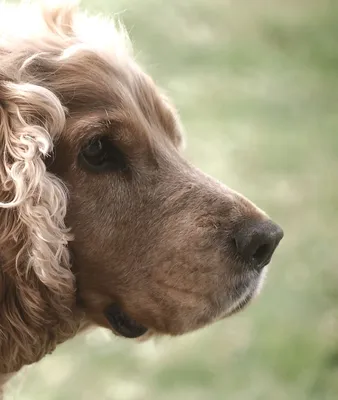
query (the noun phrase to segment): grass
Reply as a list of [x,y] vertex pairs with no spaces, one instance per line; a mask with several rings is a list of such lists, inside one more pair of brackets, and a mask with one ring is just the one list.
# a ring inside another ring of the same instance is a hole
[[186,128],[188,140],[188,157],[204,170],[245,194],[269,213],[285,229],[285,238],[273,261],[265,289],[257,301],[243,313],[206,329],[175,340],[165,339],[140,345],[114,338],[100,330],[62,345],[53,355],[21,373],[11,384],[7,399],[34,400],[182,400],[333,400],[338,398],[338,309],[337,305],[338,177],[338,73],[338,3],[328,0],[269,1],[259,0],[185,0],[138,0],[95,1],[87,0],[86,4],[90,10],[108,13],[120,11],[134,41],[138,59],[175,100]]

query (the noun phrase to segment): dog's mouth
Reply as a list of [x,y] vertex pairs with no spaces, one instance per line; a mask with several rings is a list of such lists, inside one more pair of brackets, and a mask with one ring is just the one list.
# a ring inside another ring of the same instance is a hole
[[226,311],[225,317],[228,317],[239,312],[245,308],[259,293],[263,285],[266,272],[265,270],[257,279],[257,277],[252,281],[243,283],[240,285],[241,289],[237,287],[235,291],[237,295],[230,307]]
[[105,315],[107,320],[112,328],[117,334],[130,339],[138,338],[144,335],[148,330],[145,326],[141,325],[124,312],[118,304],[114,303],[107,307],[105,311]]

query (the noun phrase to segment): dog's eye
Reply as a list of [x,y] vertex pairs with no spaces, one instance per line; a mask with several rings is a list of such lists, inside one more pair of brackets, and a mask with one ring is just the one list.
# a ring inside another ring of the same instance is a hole
[[102,137],[93,139],[83,148],[80,154],[80,159],[85,167],[93,172],[116,171],[121,171],[125,170],[127,166],[125,158],[121,151],[106,137]]

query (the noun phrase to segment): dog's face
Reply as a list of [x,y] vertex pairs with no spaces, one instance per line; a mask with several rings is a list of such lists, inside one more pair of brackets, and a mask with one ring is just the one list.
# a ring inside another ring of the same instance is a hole
[[[112,328],[116,333],[128,337],[137,337],[148,333],[177,335],[200,327],[231,314],[246,305],[259,289],[264,273],[264,269],[282,236],[282,230],[270,221],[266,215],[247,199],[203,173],[186,161],[180,150],[182,138],[177,115],[150,79],[135,66],[126,66],[118,72],[106,62],[100,67],[101,61],[95,60],[95,77],[105,85],[87,79],[86,88],[91,94],[87,100],[81,97],[81,89],[68,105],[71,115],[55,151],[55,161],[50,168],[68,184],[70,197],[66,222],[75,236],[70,245],[78,288],[78,303],[86,312],[87,318],[100,325]],[[75,86],[85,78],[72,76]]]
[[[282,230],[250,201],[192,166],[183,156],[181,127],[175,110],[151,80],[124,50],[123,34],[101,28],[101,20],[76,18],[68,7],[47,11],[39,26],[19,6],[22,12],[22,29],[28,24],[34,31],[29,35],[22,31],[19,23],[12,24],[1,9],[0,40],[0,260],[1,309],[0,372],[11,372],[38,360],[60,343],[76,334],[85,314],[87,322],[104,326],[125,337],[134,338],[160,334],[178,335],[201,327],[230,315],[244,307],[258,291],[267,265],[283,234]],[[102,45],[107,37],[113,43]],[[66,226],[74,236],[71,241]]]

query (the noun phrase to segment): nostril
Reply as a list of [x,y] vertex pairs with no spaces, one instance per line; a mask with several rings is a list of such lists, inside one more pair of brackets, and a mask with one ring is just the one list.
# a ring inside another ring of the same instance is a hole
[[271,245],[269,244],[261,244],[253,254],[252,257],[255,262],[257,262],[257,264],[261,264],[268,260],[269,256],[271,253]]
[[234,236],[234,240],[237,252],[246,263],[255,269],[258,270],[262,269],[266,264],[268,264],[278,244],[283,236],[283,232],[279,226],[270,221],[254,221],[241,226]]

